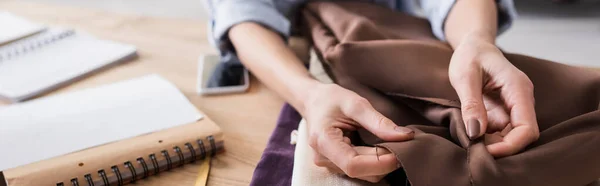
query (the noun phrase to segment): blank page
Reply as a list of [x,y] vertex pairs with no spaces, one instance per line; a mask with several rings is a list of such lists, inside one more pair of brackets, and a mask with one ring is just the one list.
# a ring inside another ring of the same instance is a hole
[[203,117],[198,111],[174,85],[157,75],[147,76],[95,88],[38,99],[23,103],[0,108],[0,169],[4,170],[84,149],[172,127],[197,121]]
[[37,24],[16,16],[7,12],[0,12],[0,27],[3,29],[0,29],[0,45],[16,40],[35,33],[41,31],[46,28],[43,25]]

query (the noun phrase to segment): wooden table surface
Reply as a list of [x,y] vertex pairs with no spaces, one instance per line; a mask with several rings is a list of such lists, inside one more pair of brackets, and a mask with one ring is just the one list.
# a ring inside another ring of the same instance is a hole
[[[111,83],[148,74],[157,73],[174,83],[198,109],[203,111],[222,128],[226,137],[226,152],[214,158],[209,180],[209,185],[248,185],[268,139],[276,123],[277,115],[284,101],[253,78],[250,90],[245,94],[205,97],[198,96],[195,91],[197,68],[197,59],[202,54],[217,53],[208,43],[206,35],[206,25],[204,21],[148,17],[144,16],[116,14],[80,8],[15,1],[1,1],[0,6],[0,11],[7,11],[34,21],[54,26],[64,26],[88,32],[100,38],[113,40],[131,44],[138,47],[139,58],[135,60],[107,69],[55,91],[49,94],[65,92]],[[199,164],[192,164],[173,170],[137,183],[137,185],[193,185],[198,174]]]
[[[202,111],[211,118],[221,127],[225,134],[226,152],[213,159],[209,181],[209,185],[248,185],[268,139],[275,125],[278,114],[283,102],[279,97],[253,78],[249,93],[223,96],[202,97],[197,95],[195,90],[198,58],[201,54],[217,53],[207,42],[206,25],[204,21],[148,17],[136,15],[124,15],[80,8],[15,1],[0,1],[0,11],[7,11],[34,21],[54,26],[64,26],[91,33],[97,37],[131,44],[137,46],[139,58],[99,72],[49,94],[71,91],[115,82],[154,73],[159,74],[174,83],[198,109]],[[200,164],[197,163],[170,171],[155,177],[137,183],[137,185],[194,185]]]

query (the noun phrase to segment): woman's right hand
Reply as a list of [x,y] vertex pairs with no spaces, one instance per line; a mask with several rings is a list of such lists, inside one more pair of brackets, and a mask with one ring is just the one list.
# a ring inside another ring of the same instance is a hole
[[372,182],[378,182],[386,175],[400,167],[400,165],[394,155],[385,148],[375,147],[353,146],[348,137],[343,134],[359,129],[364,128],[385,141],[404,141],[413,139],[414,135],[414,131],[405,127],[398,126],[373,108],[372,106],[366,99],[351,91],[343,88],[335,84],[318,84],[308,95],[304,102],[304,116],[307,120],[309,131],[309,143],[316,153],[315,156],[315,164],[319,166],[326,167],[330,170],[346,174],[350,177],[357,178]]
[[368,101],[355,93],[333,84],[323,84],[311,78],[307,70],[279,34],[259,24],[251,22],[245,22],[232,27],[229,33],[229,37],[234,45],[238,56],[244,65],[264,83],[290,103],[306,118],[310,132],[309,141],[311,147],[317,152],[316,165],[328,167],[332,170],[342,172],[349,176],[373,182],[377,182],[390,172],[398,168],[398,163],[395,157],[388,151],[382,148],[351,146],[349,138],[343,136],[343,131],[351,131],[361,128],[365,128],[380,138],[389,141],[403,141],[413,139],[414,133],[410,129],[396,126],[393,122],[375,110]]

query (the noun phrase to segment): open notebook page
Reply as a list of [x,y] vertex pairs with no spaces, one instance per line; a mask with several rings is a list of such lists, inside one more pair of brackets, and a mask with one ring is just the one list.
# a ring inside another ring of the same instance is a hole
[[174,85],[157,75],[150,75],[143,77],[103,86],[70,93],[62,94],[0,108],[0,169],[4,170],[80,150],[176,126],[193,122],[203,118],[198,111]]

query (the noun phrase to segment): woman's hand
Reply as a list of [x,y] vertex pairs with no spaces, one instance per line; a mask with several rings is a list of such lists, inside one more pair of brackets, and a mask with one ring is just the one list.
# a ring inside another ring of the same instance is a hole
[[462,113],[468,136],[473,140],[487,133],[495,135],[486,135],[487,150],[495,157],[502,157],[515,154],[531,143],[537,140],[539,136],[539,131],[534,106],[533,84],[527,76],[508,61],[494,44],[481,40],[476,37],[465,37],[456,48],[450,62],[449,73],[450,80],[461,101]]
[[243,64],[264,83],[295,107],[307,119],[310,135],[309,141],[312,148],[317,152],[315,162],[318,165],[327,167],[331,170],[342,172],[350,176],[373,182],[377,182],[390,172],[398,168],[398,163],[395,157],[390,152],[383,148],[363,147],[352,146],[349,139],[342,134],[347,131],[352,131],[358,128],[365,128],[377,136],[387,141],[400,141],[409,140],[414,137],[414,132],[407,128],[396,126],[393,122],[376,111],[367,100],[353,92],[333,84],[325,85],[311,78],[307,70],[302,63],[287,46],[285,42],[280,35],[259,24],[251,22],[235,25],[229,32],[230,38]]
[[374,109],[368,101],[357,94],[334,84],[318,84],[311,92],[305,102],[305,109],[304,114],[308,124],[309,130],[309,144],[315,151],[315,164],[319,166],[326,167],[332,171],[344,173],[350,177],[357,178],[372,182],[378,182],[386,175],[400,167],[395,156],[390,152],[384,148],[375,147],[353,146],[350,141],[350,139],[346,134],[359,128],[364,128],[380,138],[387,141],[405,141],[414,138],[414,131],[408,128],[398,126],[390,120]]

